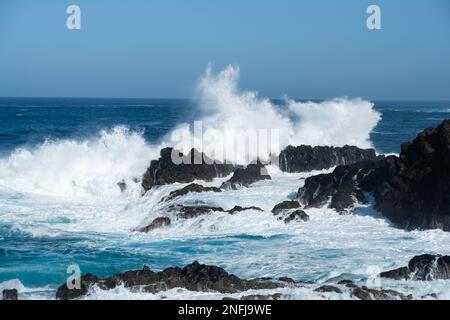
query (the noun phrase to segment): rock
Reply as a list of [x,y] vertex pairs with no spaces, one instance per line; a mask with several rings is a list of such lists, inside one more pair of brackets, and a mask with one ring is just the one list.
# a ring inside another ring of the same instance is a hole
[[2,291],[3,300],[18,300],[18,291],[15,289],[6,289]]
[[403,143],[399,157],[391,156],[373,161],[360,162],[350,165],[337,167],[333,173],[311,177],[305,180],[305,186],[299,190],[300,201],[307,206],[322,206],[331,198],[331,207],[341,211],[350,210],[356,201],[364,202],[364,191],[372,194],[375,200],[375,207],[386,217],[398,227],[409,229],[441,229],[445,231],[450,231],[450,120],[445,120],[436,128],[429,128],[420,133],[413,142]]
[[238,213],[239,212],[250,210],[260,211],[264,211],[261,208],[253,206],[249,207],[246,207],[236,206],[229,210],[228,209],[229,214],[233,215]]
[[176,211],[176,217],[182,219],[190,219],[194,218],[211,213],[212,212],[224,212],[226,211],[222,208],[203,205],[197,206],[188,206],[176,205],[178,206],[173,206],[169,207],[170,212],[171,211]]
[[121,192],[125,192],[127,188],[127,183],[126,185],[125,181],[121,180],[123,181],[118,182],[117,184],[119,187],[121,191]]
[[320,287],[315,289],[314,291],[319,292],[332,292],[341,294],[342,292],[342,290],[334,286],[328,285],[324,285]]
[[303,145],[295,147],[289,146],[280,153],[279,157],[280,165],[280,169],[285,172],[308,172],[314,170],[320,170],[332,168],[332,167],[342,165],[347,165],[366,160],[374,160],[378,157],[373,149],[363,149],[353,146],[335,147],[319,146],[314,147]]
[[206,187],[198,184],[192,183],[185,187],[184,188],[173,191],[166,197],[165,197],[160,201],[170,201],[178,197],[180,197],[185,195],[189,193],[193,193],[212,192],[219,192],[223,191],[219,188],[215,187]]
[[425,254],[426,255],[417,256],[410,260],[408,266],[381,273],[379,277],[399,280],[404,279],[408,279],[426,281],[436,280],[441,279],[445,280],[450,278],[450,256],[446,256]]
[[329,207],[335,209],[339,212],[343,213],[351,209],[356,201],[366,202],[364,194],[359,182],[371,172],[378,165],[374,162],[366,161],[347,166],[339,166],[331,173],[318,175],[307,178],[303,187],[298,190],[299,202],[307,207],[320,207],[330,202]]
[[278,204],[272,209],[272,213],[275,215],[276,215],[283,212],[287,210],[296,209],[300,208],[301,207],[299,202],[297,201],[285,201]]
[[[161,150],[159,159],[151,161],[150,166],[144,174],[142,184],[144,190],[148,191],[154,186],[176,183],[190,183],[196,180],[212,181],[215,177],[223,177],[227,176],[233,172],[234,166],[230,164],[223,164],[218,161],[210,159],[203,153],[198,152],[196,149],[192,149],[186,156],[172,148],[165,148]],[[172,160],[172,152],[178,154],[178,158],[182,158],[186,161],[180,164],[175,164]]]
[[288,277],[281,277],[277,279],[279,280],[279,281],[293,284],[297,282],[293,279]]
[[355,297],[361,300],[410,300],[413,298],[412,295],[405,295],[399,292],[393,290],[387,289],[379,289],[369,288],[365,286],[360,287],[356,287],[352,289],[351,296]]
[[303,221],[307,221],[309,220],[309,216],[302,210],[297,210],[289,214],[288,215],[284,220],[285,223],[289,223],[293,221],[297,221],[298,222]]
[[221,189],[229,189],[236,190],[242,187],[248,187],[252,184],[258,181],[265,180],[270,180],[271,178],[267,171],[265,167],[262,163],[258,161],[257,163],[250,164],[244,168],[237,168],[234,172],[232,177],[227,181],[222,184]]
[[89,288],[95,285],[104,290],[112,289],[120,285],[130,288],[141,288],[146,292],[157,292],[177,288],[184,288],[191,291],[210,292],[233,293],[241,292],[249,290],[270,289],[280,288],[282,285],[274,282],[257,280],[246,280],[228,273],[222,268],[215,266],[209,266],[201,264],[197,261],[183,268],[176,267],[172,268],[168,268],[160,272],[153,272],[146,266],[142,270],[130,271],[107,278],[99,278],[89,274],[81,277],[81,290],[69,289],[65,283],[59,287],[56,294],[56,298],[65,300],[70,299],[76,299],[88,294]]
[[240,300],[247,301],[256,301],[261,300],[265,301],[270,300],[279,300],[282,298],[282,294],[280,293],[274,293],[276,294],[266,295],[258,295],[260,294],[252,295],[246,295],[241,297]]
[[150,225],[147,226],[139,229],[138,231],[141,232],[147,233],[153,230],[167,226],[171,224],[171,222],[170,218],[166,217],[158,217],[152,221]]

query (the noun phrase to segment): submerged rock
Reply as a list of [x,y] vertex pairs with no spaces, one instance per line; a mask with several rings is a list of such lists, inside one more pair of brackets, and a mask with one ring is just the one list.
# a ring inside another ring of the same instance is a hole
[[[193,149],[186,155],[171,148],[165,148],[160,151],[160,159],[151,161],[150,166],[145,173],[143,177],[142,186],[145,191],[150,190],[153,186],[169,184],[178,182],[183,183],[189,183],[198,180],[211,181],[217,177],[225,177],[233,172],[234,166],[230,164],[223,164],[218,161],[208,158],[205,154]],[[177,160],[184,159],[183,163],[177,164],[172,161],[172,152],[178,155]]]
[[215,187],[206,187],[198,184],[192,183],[187,186],[177,190],[170,192],[170,194],[166,197],[165,197],[160,201],[170,201],[178,197],[184,196],[185,195],[189,193],[193,193],[212,192],[218,192],[216,193],[223,191],[219,188]]
[[265,180],[271,180],[270,176],[267,172],[267,170],[263,164],[258,161],[257,163],[251,164],[244,168],[237,168],[234,172],[232,177],[227,181],[222,184],[221,189],[229,189],[236,190],[242,187],[248,187],[252,184],[258,181]]
[[81,277],[81,290],[69,289],[65,283],[59,287],[56,294],[56,298],[66,300],[79,298],[88,294],[90,288],[95,285],[104,290],[109,290],[123,284],[126,288],[140,287],[144,291],[153,293],[168,290],[174,288],[184,288],[192,291],[209,292],[234,293],[241,292],[253,289],[273,289],[283,287],[280,283],[258,280],[246,280],[228,273],[222,268],[215,266],[211,266],[200,264],[197,261],[183,268],[176,267],[172,268],[168,268],[160,272],[153,272],[147,266],[140,270],[121,273],[111,277],[101,278],[88,274]]
[[408,266],[380,273],[380,277],[385,278],[389,278],[399,280],[406,279],[428,281],[442,279],[450,279],[450,256],[446,256],[425,254],[423,255],[417,256],[410,260]]
[[289,146],[280,153],[279,157],[280,165],[280,169],[285,172],[307,172],[315,170],[320,170],[332,168],[332,167],[342,165],[347,165],[366,160],[375,160],[377,157],[374,149],[363,149],[353,146],[336,147],[322,146],[313,147],[305,145],[295,147]]
[[339,294],[343,293],[341,289],[337,287],[329,285],[324,285],[320,287],[315,289],[314,291],[319,292],[330,292],[339,293]]
[[150,225],[144,227],[139,229],[138,231],[141,232],[147,233],[153,230],[158,229],[171,224],[171,222],[170,218],[166,217],[158,217],[152,221]]
[[2,293],[2,299],[5,300],[18,300],[18,291],[15,289],[4,289]]

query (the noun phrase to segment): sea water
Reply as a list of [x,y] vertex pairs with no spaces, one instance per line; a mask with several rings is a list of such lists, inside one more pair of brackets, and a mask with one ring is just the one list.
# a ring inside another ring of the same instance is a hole
[[[261,128],[271,122],[289,129],[284,136],[286,144],[316,144],[373,146],[378,153],[398,153],[402,142],[413,139],[417,133],[450,117],[450,103],[422,101],[370,101],[343,98],[326,101],[304,102],[293,100],[274,101],[258,97],[256,93],[239,91],[234,82],[236,76],[230,69],[228,74],[206,77],[200,87],[201,100],[151,99],[78,99],[0,98],[0,291],[5,288],[18,288],[20,299],[53,299],[57,287],[66,281],[68,265],[78,264],[83,272],[106,276],[147,265],[154,270],[175,266],[183,266],[197,260],[202,263],[217,265],[243,278],[288,276],[306,284],[301,288],[289,288],[276,290],[293,299],[324,298],[351,298],[346,295],[327,294],[322,296],[312,290],[330,279],[369,279],[379,272],[406,265],[413,256],[425,253],[450,254],[450,234],[439,230],[407,231],[396,228],[369,204],[357,206],[352,215],[341,215],[328,208],[308,209],[309,221],[287,224],[276,219],[270,211],[279,202],[294,198],[305,178],[318,172],[295,174],[282,173],[275,167],[268,167],[273,180],[258,182],[249,188],[219,193],[192,194],[176,199],[174,203],[193,204],[200,203],[230,209],[236,205],[261,207],[264,212],[250,210],[234,215],[216,213],[187,220],[174,220],[171,226],[145,234],[132,231],[150,222],[157,216],[168,214],[167,205],[159,202],[161,198],[184,184],[162,186],[143,195],[139,181],[152,159],[158,158],[160,147],[171,144],[172,133],[201,118],[208,127],[236,126]],[[195,293],[180,288],[157,294],[131,292],[120,287],[107,292],[95,290],[89,299],[218,299],[224,296],[216,293]],[[421,298],[434,292],[442,299],[450,298],[450,281],[419,282],[384,280],[375,284]],[[219,186],[227,178],[222,178],[203,185]],[[121,181],[127,182],[127,188],[123,193],[116,184]],[[206,103],[213,108],[205,111]]]

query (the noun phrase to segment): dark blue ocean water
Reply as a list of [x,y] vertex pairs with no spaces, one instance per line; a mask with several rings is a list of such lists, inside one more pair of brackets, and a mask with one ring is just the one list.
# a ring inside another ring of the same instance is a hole
[[[197,240],[159,240],[142,242],[137,239],[125,239],[121,236],[107,233],[67,232],[62,236],[34,235],[19,229],[11,215],[17,215],[19,221],[29,201],[38,215],[41,210],[44,221],[47,210],[61,210],[59,204],[48,205],[42,200],[30,199],[22,194],[3,190],[0,194],[0,282],[17,278],[27,287],[43,287],[49,285],[52,289],[66,278],[65,268],[74,261],[81,265],[83,272],[90,272],[100,275],[107,275],[148,264],[155,268],[160,268],[188,263],[195,257],[205,260],[214,255],[213,263],[232,261],[235,254],[250,251],[256,252],[270,246],[275,248],[286,241],[288,235],[271,235],[263,236],[247,234]],[[66,139],[81,140],[97,135],[100,130],[112,128],[123,124],[132,130],[141,132],[148,143],[154,143],[169,132],[179,123],[192,121],[197,116],[194,102],[189,100],[137,99],[72,99],[0,98],[0,159],[7,159],[12,152],[20,147],[32,148],[46,140],[62,140]],[[382,119],[370,136],[376,150],[381,153],[398,153],[402,142],[413,139],[417,133],[427,127],[435,126],[445,119],[450,118],[450,102],[410,101],[375,101],[375,108],[382,114]],[[308,251],[311,257],[338,257],[352,254],[351,249],[344,253],[336,249],[325,247]],[[260,276],[270,272],[246,272],[252,268],[256,270],[260,267],[256,261],[248,266],[237,267],[230,264],[231,270],[245,275]],[[322,271],[311,271],[301,280],[313,280],[324,275]],[[70,216],[54,222],[63,224],[72,222]],[[288,261],[296,255],[285,257]],[[297,254],[304,256],[304,251]],[[407,243],[408,238],[401,239]]]

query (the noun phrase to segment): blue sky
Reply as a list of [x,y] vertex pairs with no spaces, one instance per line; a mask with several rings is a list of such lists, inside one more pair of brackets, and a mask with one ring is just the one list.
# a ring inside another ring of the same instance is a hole
[[[219,69],[230,63],[237,64],[241,67],[241,88],[257,90],[261,95],[276,98],[286,95],[296,98],[315,99],[345,96],[372,99],[450,99],[450,0],[344,0],[270,0],[70,0],[0,0],[0,96],[116,97],[191,98],[196,83],[210,61]],[[370,31],[366,28],[366,9],[369,4],[378,4],[382,11],[382,30]],[[82,12],[82,30],[71,31],[66,28],[66,7],[71,4],[80,5]]]

